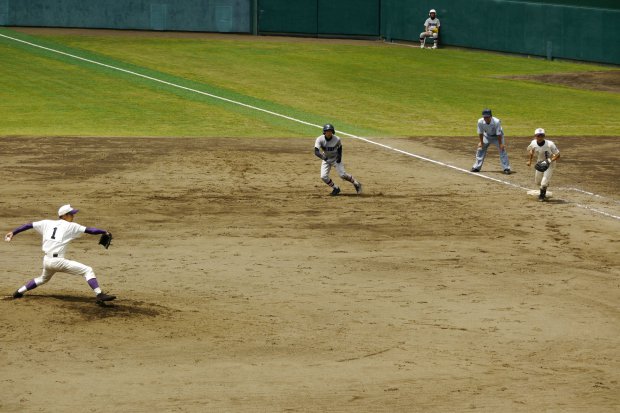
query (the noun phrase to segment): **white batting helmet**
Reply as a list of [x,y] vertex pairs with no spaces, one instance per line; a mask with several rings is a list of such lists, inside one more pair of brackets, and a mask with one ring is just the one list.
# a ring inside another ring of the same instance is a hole
[[436,10],[435,9],[431,9],[429,12],[429,17],[431,13],[435,13],[436,15]]
[[542,128],[538,128],[536,129],[534,134],[537,135],[544,135],[546,134],[544,129]]

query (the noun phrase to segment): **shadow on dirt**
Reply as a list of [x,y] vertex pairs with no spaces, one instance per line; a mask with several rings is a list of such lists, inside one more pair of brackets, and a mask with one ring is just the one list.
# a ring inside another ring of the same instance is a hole
[[[165,307],[155,304],[140,301],[120,299],[103,303],[98,303],[94,297],[90,297],[58,294],[33,294],[24,296],[24,297],[18,300],[58,309],[68,310],[87,319],[97,319],[113,317],[127,318],[146,317],[159,317],[169,315],[172,311]],[[13,297],[8,297],[3,300],[7,300],[13,301]]]

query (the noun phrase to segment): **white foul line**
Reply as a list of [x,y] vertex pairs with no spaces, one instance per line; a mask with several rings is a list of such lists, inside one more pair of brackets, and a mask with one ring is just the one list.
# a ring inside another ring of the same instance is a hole
[[[309,126],[318,128],[322,128],[322,126],[258,107],[195,89],[169,82],[136,72],[103,63],[40,45],[0,33],[0,37],[2,37],[31,46],[104,67],[136,76],[173,87],[196,93],[233,104],[272,115],[278,117]],[[451,165],[383,144],[361,137],[348,133],[340,131],[339,134],[344,135],[374,145],[378,146],[412,157],[461,172],[463,172],[520,189],[528,190],[528,188],[506,181],[480,174],[471,172],[465,169]],[[616,216],[581,204],[575,204],[576,206],[616,219],[620,220],[620,216]]]
[[216,99],[266,113],[272,115],[310,126],[321,128],[321,126],[271,111],[261,108],[219,96],[195,89],[169,82],[149,76],[103,63],[50,48],[9,36],[0,33],[0,37],[2,37],[52,52],[90,63],[143,78],[170,86],[207,96]]

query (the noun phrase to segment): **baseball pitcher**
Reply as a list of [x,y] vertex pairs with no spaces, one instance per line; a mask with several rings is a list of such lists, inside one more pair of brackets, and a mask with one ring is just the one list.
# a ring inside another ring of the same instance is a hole
[[560,152],[555,143],[550,140],[545,139],[546,133],[543,128],[537,128],[534,133],[536,138],[532,140],[527,149],[529,156],[527,166],[531,166],[534,155],[537,155],[537,162],[535,165],[535,183],[540,186],[539,201],[545,201],[546,197],[546,192],[551,178],[556,167],[556,162],[560,157]]
[[424,24],[424,31],[420,35],[420,46],[423,50],[425,47],[425,41],[427,37],[432,37],[434,43],[431,49],[437,49],[438,43],[438,35],[440,26],[440,22],[436,15],[436,10],[432,8],[429,12],[429,18],[427,18]]
[[105,242],[104,247],[108,247],[111,240],[111,234],[107,231],[91,227],[85,227],[74,222],[74,217],[79,211],[68,204],[60,207],[58,211],[58,220],[43,220],[25,224],[6,234],[5,241],[9,242],[20,232],[32,229],[42,235],[42,249],[44,253],[43,262],[43,269],[40,276],[29,281],[13,293],[13,299],[23,298],[24,293],[48,282],[56,272],[63,272],[83,276],[96,295],[97,303],[114,300],[115,296],[104,293],[101,289],[92,268],[81,263],[67,259],[65,257],[69,243],[84,233],[95,235],[101,234]]
[[361,194],[362,190],[362,184],[356,180],[353,176],[346,173],[342,159],[342,146],[340,138],[335,135],[335,130],[334,126],[330,124],[323,125],[323,134],[316,139],[314,152],[316,156],[322,160],[321,169],[321,178],[326,184],[332,188],[331,196],[336,196],[340,193],[340,189],[329,177],[330,170],[334,165],[341,179],[351,182],[353,184],[357,194]]

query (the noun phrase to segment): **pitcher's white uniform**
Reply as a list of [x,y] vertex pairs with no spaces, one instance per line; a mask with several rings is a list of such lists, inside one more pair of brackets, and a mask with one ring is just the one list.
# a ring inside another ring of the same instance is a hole
[[85,233],[93,235],[106,234],[111,237],[108,231],[92,227],[86,227],[73,222],[75,215],[79,210],[73,208],[69,203],[58,208],[58,220],[42,220],[21,225],[5,235],[5,241],[11,242],[16,234],[32,229],[42,235],[42,249],[44,253],[42,274],[38,277],[30,280],[19,288],[13,294],[13,299],[21,299],[26,292],[48,282],[56,272],[65,272],[71,274],[83,276],[96,295],[96,302],[101,305],[116,298],[115,296],[104,293],[99,286],[98,281],[91,267],[65,258],[65,254],[70,242]]
[[[545,138],[543,146],[539,146],[537,140],[532,140],[527,149],[528,151],[534,151],[537,161],[542,161],[550,158],[554,155],[559,154],[560,152],[555,143]],[[550,180],[555,170],[557,162],[550,162],[549,168],[544,172],[536,171],[535,176],[535,183],[542,188],[547,188],[550,182]]]
[[65,254],[69,243],[86,232],[86,227],[73,222],[69,222],[60,218],[59,220],[43,220],[32,223],[33,229],[42,235],[42,249],[45,254],[43,261],[43,270],[41,276],[35,279],[36,284],[40,285],[49,281],[56,272],[65,272],[71,274],[83,276],[87,281],[96,277],[92,268],[78,262],[66,259]]

